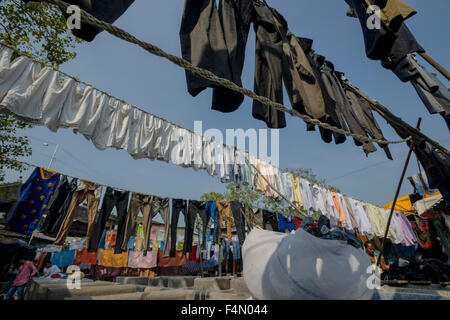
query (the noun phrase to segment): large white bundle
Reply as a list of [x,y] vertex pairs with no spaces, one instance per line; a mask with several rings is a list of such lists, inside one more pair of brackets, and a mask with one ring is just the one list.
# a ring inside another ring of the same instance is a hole
[[244,272],[243,273],[246,284],[255,298],[264,300],[279,299],[290,300],[294,299],[303,300],[332,299],[370,299],[375,292],[369,288],[371,273],[371,262],[364,252],[342,241],[334,240],[323,240],[312,235],[302,229],[298,229],[294,234],[287,234],[254,228],[246,239],[242,248]]

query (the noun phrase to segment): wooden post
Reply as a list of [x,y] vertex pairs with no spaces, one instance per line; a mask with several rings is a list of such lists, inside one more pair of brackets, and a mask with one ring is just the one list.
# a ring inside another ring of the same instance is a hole
[[[407,158],[405,162],[403,170],[397,188],[392,206],[390,212],[385,231],[383,239],[380,250],[380,253],[377,259],[376,266],[378,266],[381,261],[381,257],[383,253],[386,240],[388,234],[391,221],[395,207],[399,194],[405,174],[414,148],[414,145],[411,141],[410,147]],[[421,122],[422,118],[419,118],[418,121],[416,128],[419,129],[420,127]]]
[[445,77],[450,81],[450,73],[436,61],[428,55],[425,53],[419,53],[419,55],[423,58],[438,71]]

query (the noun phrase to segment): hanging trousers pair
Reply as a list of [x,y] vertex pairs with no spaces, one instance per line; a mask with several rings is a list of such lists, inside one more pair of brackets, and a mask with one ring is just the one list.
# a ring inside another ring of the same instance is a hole
[[69,232],[72,225],[75,214],[75,209],[87,198],[88,212],[88,225],[86,237],[86,243],[85,247],[87,247],[90,241],[92,230],[97,213],[98,206],[100,201],[100,199],[96,197],[95,190],[102,187],[89,181],[80,180],[85,186],[84,188],[76,191],[71,201],[67,214],[64,219],[55,240],[54,245],[63,245]]
[[231,203],[230,201],[230,206],[234,221],[239,241],[239,242],[242,246],[245,240],[245,220],[244,216],[245,212],[245,206],[241,203],[236,201],[232,201]]
[[177,232],[177,228],[180,212],[184,214],[185,222],[187,222],[187,201],[182,199],[172,199],[172,205],[171,228],[171,236],[170,253],[170,257],[175,257],[176,255]]
[[218,209],[217,205],[215,201],[207,201],[205,205],[207,217],[206,219],[207,221],[207,225],[208,225],[211,218],[212,218],[214,222],[213,241],[217,241],[217,236],[218,216]]
[[222,223],[225,215],[225,218],[227,226],[227,237],[228,241],[232,242],[231,227],[231,207],[229,202],[223,202],[225,201],[219,202],[218,200],[217,204],[218,210],[218,231],[217,240],[218,244],[221,238],[221,231]]
[[115,190],[109,187],[107,187],[100,212],[97,217],[93,228],[88,250],[90,252],[94,252],[98,250],[98,246],[107,222],[114,207],[116,207],[118,218],[118,228],[116,240],[115,251],[116,254],[122,253],[122,245],[124,237],[127,214],[127,210],[129,198],[129,192],[123,192]]
[[[146,235],[147,243],[151,233],[152,221],[153,217],[154,217],[159,213],[163,220],[165,225],[164,242],[164,257],[169,256],[169,238],[170,216],[170,198],[160,198],[153,195],[151,203],[151,218],[144,220],[144,230]],[[147,250],[144,248],[144,255],[146,255]]]
[[46,217],[41,229],[41,232],[49,236],[56,236],[57,233],[67,212],[69,206],[77,187],[77,179],[73,179],[71,183],[65,176],[61,180],[61,182],[57,189],[52,202],[49,206],[46,213]]
[[203,235],[201,243],[202,248],[205,249],[206,247],[205,241],[207,224],[208,223],[206,210],[204,202],[192,200],[189,200],[188,209],[187,219],[185,233],[184,245],[183,249],[183,253],[191,252],[192,248],[193,236],[197,215],[199,215],[203,225]]
[[[151,196],[132,192],[130,204],[128,215],[125,223],[125,227],[123,241],[121,244],[121,248],[123,251],[127,250],[127,246],[130,236],[136,235],[136,231],[137,216],[141,210],[143,217],[149,216],[151,209]],[[145,247],[145,241],[144,244]]]

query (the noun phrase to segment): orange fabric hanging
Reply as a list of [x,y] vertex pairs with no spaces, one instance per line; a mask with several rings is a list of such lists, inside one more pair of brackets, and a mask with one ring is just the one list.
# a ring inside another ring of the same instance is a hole
[[86,248],[82,250],[81,251],[77,250],[74,264],[76,265],[82,263],[86,264],[95,265],[97,262],[98,252],[88,252]]
[[163,252],[160,250],[158,250],[158,267],[172,267],[179,266],[183,265],[187,263],[187,259],[186,255],[185,254],[184,256],[182,251],[177,251],[175,257],[163,257]]
[[340,202],[336,194],[332,191],[330,191],[330,193],[333,199],[335,206],[339,216],[339,225],[342,226],[344,221],[348,220],[347,219],[346,215]]

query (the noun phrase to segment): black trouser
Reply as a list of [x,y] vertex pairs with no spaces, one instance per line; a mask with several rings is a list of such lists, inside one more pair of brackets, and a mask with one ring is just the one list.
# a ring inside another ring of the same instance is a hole
[[[218,9],[215,0],[186,0],[184,8],[180,31],[180,36],[182,56],[196,66],[209,70],[218,76],[232,81],[242,87],[241,77],[244,61],[245,49],[253,11],[252,0],[220,0]],[[236,110],[244,99],[243,95],[234,91],[221,87],[215,83],[186,71],[188,91],[194,97],[209,86],[213,88],[213,96],[212,109],[224,112],[231,112]]]
[[[269,7],[257,0],[253,1],[255,13],[254,26],[256,37],[255,69],[254,92],[259,95],[266,97],[275,102],[283,104],[283,89],[282,85],[283,77],[283,39],[277,29],[274,19],[274,14]],[[285,114],[254,99],[252,114],[254,118],[265,121],[269,128],[282,128],[286,127]]]
[[[203,225],[203,237],[201,243],[202,248],[205,248],[206,228],[208,223],[206,214],[205,203],[200,201],[189,200],[188,210],[188,214],[186,216],[187,221],[186,222],[185,234],[183,252],[185,254],[189,252],[190,253],[192,249],[193,236],[197,214],[199,215],[202,221]],[[200,247],[197,249],[200,250]]]
[[52,226],[57,222],[58,214],[63,205],[65,200],[69,194],[71,189],[70,184],[66,176],[62,176],[59,184],[53,196],[51,197],[50,202],[46,211],[46,217],[42,224],[41,232],[47,233],[47,230],[52,228]]
[[182,199],[172,199],[172,206],[171,229],[171,240],[170,253],[170,257],[175,257],[176,255],[177,230],[178,221],[180,212],[182,212],[185,218],[185,222],[187,222],[187,201]]
[[268,212],[270,211],[263,210],[263,223],[264,229],[274,231],[279,231],[277,217],[276,213]]
[[[66,185],[60,187],[60,189],[58,192],[58,198],[52,204],[47,215],[46,220],[44,223],[44,229],[41,231],[48,236],[56,236],[66,215],[71,202],[74,195],[76,191],[78,179],[73,178],[71,182]],[[61,195],[61,199],[59,199],[59,194],[64,194],[62,193],[66,193],[65,198]],[[61,200],[62,204],[59,205]],[[47,223],[47,218],[49,220]]]
[[245,240],[245,219],[243,215],[244,215],[245,211],[245,206],[241,203],[236,201],[232,201],[231,203],[230,201],[230,206],[234,221],[239,241],[240,245],[242,246]]
[[124,238],[124,233],[125,229],[128,203],[129,196],[129,192],[123,192],[115,190],[109,187],[107,187],[100,212],[97,216],[92,231],[90,241],[88,248],[88,252],[94,252],[98,250],[98,245],[101,239],[102,234],[107,222],[114,207],[116,207],[118,218],[118,229],[116,241],[115,252],[116,254],[122,252],[121,244]]

